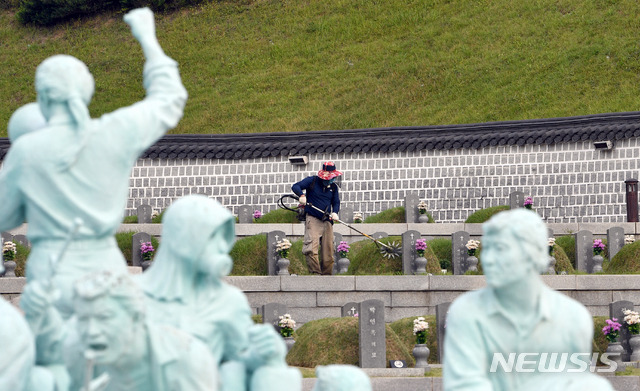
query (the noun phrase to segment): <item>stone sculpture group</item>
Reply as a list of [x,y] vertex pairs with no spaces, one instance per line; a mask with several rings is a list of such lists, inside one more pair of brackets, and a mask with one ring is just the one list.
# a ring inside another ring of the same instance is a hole
[[[145,99],[93,120],[87,108],[94,91],[94,79],[83,62],[71,56],[58,55],[45,59],[36,70],[37,101],[15,111],[8,125],[12,145],[0,174],[0,230],[9,230],[27,221],[32,248],[27,264],[27,282],[19,303],[25,315],[0,298],[0,336],[5,344],[0,360],[0,389],[22,391],[116,390],[120,391],[275,390],[301,390],[303,380],[299,370],[286,366],[286,344],[271,325],[253,324],[249,303],[242,292],[222,281],[233,265],[229,253],[235,240],[234,217],[219,203],[204,196],[193,195],[177,200],[166,212],[163,225],[163,241],[152,267],[142,276],[131,276],[114,238],[126,201],[130,171],[141,153],[179,122],[188,96],[181,82],[177,63],[166,55],[156,39],[154,15],[147,7],[129,12],[123,17],[145,53],[144,79]],[[357,367],[336,370],[353,374]]]
[[[9,123],[10,149],[0,172],[0,232],[27,222],[32,249],[27,264],[27,282],[20,303],[25,315],[0,298],[0,340],[4,341],[0,362],[0,390],[31,391],[195,391],[216,390],[231,391],[302,390],[301,371],[286,365],[286,344],[271,325],[252,323],[250,305],[242,292],[223,281],[233,265],[229,254],[235,239],[235,219],[220,203],[196,194],[179,199],[167,209],[163,222],[162,243],[152,266],[142,276],[130,276],[114,237],[125,205],[130,172],[139,155],[179,122],[187,99],[176,62],[164,53],[156,38],[153,12],[145,8],[129,12],[123,17],[141,46],[146,60],[144,68],[145,99],[93,120],[87,108],[94,90],[94,81],[85,64],[72,56],[58,55],[42,61],[34,76],[38,101],[16,110]],[[518,210],[497,215],[485,225],[483,264],[488,287],[464,295],[451,306],[445,343],[444,384],[445,390],[586,389],[611,390],[607,380],[588,374],[572,375],[571,366],[560,373],[549,374],[534,370],[523,373],[488,370],[496,353],[589,353],[593,329],[590,315],[579,303],[544,286],[538,274],[547,269],[547,229],[537,215],[526,210]],[[357,367],[336,365],[318,368],[314,391],[331,390],[370,391],[369,378]]]

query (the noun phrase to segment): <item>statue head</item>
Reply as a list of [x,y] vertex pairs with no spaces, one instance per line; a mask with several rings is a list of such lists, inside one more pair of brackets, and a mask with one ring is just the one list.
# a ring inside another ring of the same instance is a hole
[[90,102],[94,91],[94,81],[93,77],[84,63],[76,58],[68,55],[55,55],[44,60],[36,69],[35,83],[38,100],[42,113],[48,121],[52,114],[50,110],[53,104],[64,104],[68,109],[68,113],[78,127],[82,129],[90,118],[87,106]]
[[17,109],[11,116],[8,123],[8,135],[11,142],[15,142],[20,136],[45,127],[46,125],[46,121],[37,102],[31,102]]
[[229,253],[233,246],[235,239],[235,219],[231,213],[218,202],[203,195],[189,195],[179,199],[170,206],[163,215],[163,226],[161,252],[163,247],[169,251],[173,257],[177,257],[180,262],[188,263],[182,267],[191,268],[194,272],[215,277],[223,277],[231,271],[232,263]]
[[483,269],[488,285],[494,287],[505,286],[516,282],[526,277],[529,273],[540,274],[548,268],[548,230],[541,218],[536,213],[521,208],[513,210],[498,213],[483,225],[482,254],[482,261]]
[[361,369],[352,365],[334,365],[320,366],[316,366],[316,375],[317,379],[312,391],[371,391],[372,387],[368,375]]
[[135,345],[136,339],[141,338],[144,320],[144,300],[142,292],[127,274],[115,274],[105,270],[88,274],[77,281],[75,285],[74,310],[77,316],[77,327],[79,336],[85,351],[90,351],[95,358],[95,363],[107,365],[114,364],[130,353]]

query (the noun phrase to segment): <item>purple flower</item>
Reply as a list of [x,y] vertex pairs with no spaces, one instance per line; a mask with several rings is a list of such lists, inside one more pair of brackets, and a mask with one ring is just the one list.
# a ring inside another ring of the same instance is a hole
[[525,198],[524,203],[523,205],[525,206],[532,205],[533,203],[532,196],[531,198],[530,196]]
[[153,257],[155,250],[151,242],[141,242],[141,245],[140,250],[143,260],[147,261],[151,261]]
[[256,219],[258,219],[262,217],[262,212],[259,210],[255,210],[253,214],[253,218]]
[[606,320],[607,325],[603,327],[602,332],[606,338],[610,342],[615,342],[619,336],[619,332],[621,328],[621,324],[617,322],[616,318]]
[[426,239],[417,239],[415,244],[416,250],[423,251],[427,249]]
[[350,247],[347,243],[346,241],[341,241],[337,247],[337,250],[342,258],[345,258],[350,249]]
[[593,248],[594,254],[598,255],[602,253],[603,252],[605,248],[605,244],[599,239],[595,239],[593,244]]

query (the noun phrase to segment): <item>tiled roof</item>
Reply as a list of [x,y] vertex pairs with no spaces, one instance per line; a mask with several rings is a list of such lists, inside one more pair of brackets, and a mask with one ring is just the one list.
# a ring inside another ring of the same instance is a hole
[[[142,157],[167,159],[192,158],[243,159],[283,155],[285,156],[329,152],[339,153],[413,151],[419,150],[468,148],[475,149],[489,146],[539,144],[549,144],[585,140],[596,141],[617,140],[640,136],[640,112],[627,112],[561,118],[483,123],[460,125],[380,128],[366,129],[271,133],[195,135],[167,135],[146,151]],[[9,140],[0,138],[0,160],[5,156],[9,146]]]

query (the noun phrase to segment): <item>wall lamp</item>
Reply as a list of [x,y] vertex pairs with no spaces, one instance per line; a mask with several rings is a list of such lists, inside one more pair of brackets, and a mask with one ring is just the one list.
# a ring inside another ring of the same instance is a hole
[[289,156],[288,158],[289,162],[293,165],[306,165],[308,162],[308,157],[306,156]]
[[596,150],[609,150],[613,149],[613,142],[609,140],[605,140],[607,141],[596,141],[594,142],[594,146]]

